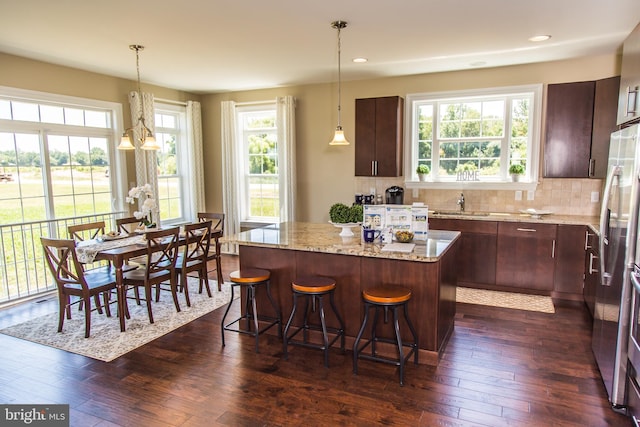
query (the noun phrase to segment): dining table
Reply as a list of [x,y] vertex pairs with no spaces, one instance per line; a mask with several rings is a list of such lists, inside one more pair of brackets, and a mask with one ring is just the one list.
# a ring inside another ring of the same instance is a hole
[[[111,264],[115,271],[116,288],[117,296],[117,310],[121,333],[126,330],[125,318],[126,308],[126,290],[123,280],[126,262],[130,259],[146,255],[147,253],[147,243],[144,231],[137,231],[127,235],[121,235],[110,237],[108,234],[94,239],[77,242],[76,251],[79,261],[83,263],[90,263],[100,261],[107,261]],[[222,236],[222,232],[217,230],[212,230],[210,239],[213,243]],[[179,245],[183,245],[187,242],[183,231],[179,233]]]

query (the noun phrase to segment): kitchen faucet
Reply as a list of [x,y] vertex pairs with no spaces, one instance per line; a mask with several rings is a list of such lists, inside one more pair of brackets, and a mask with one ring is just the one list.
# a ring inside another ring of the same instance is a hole
[[461,192],[460,197],[457,201],[457,203],[460,207],[460,211],[463,212],[465,211],[465,199],[463,193],[462,194]]

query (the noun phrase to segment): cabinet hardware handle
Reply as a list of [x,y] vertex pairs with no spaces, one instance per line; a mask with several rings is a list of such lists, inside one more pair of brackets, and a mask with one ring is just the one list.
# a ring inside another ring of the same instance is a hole
[[627,116],[636,114],[636,110],[637,98],[638,94],[640,91],[640,87],[637,86],[632,89],[631,87],[627,87],[627,93],[626,114]]
[[595,159],[590,159],[589,162],[588,176],[592,178],[595,174]]
[[638,420],[635,416],[632,416],[632,420],[635,427],[640,427],[640,424]]
[[589,274],[597,273],[598,271],[598,270],[593,268],[593,261],[598,259],[599,258],[592,253],[590,253],[589,270]]
[[534,232],[538,231],[536,229],[524,228],[517,228],[517,231],[528,232]]
[[378,162],[375,160],[374,159],[371,163],[371,172],[372,176],[377,176],[378,172]]
[[555,253],[556,239],[553,239],[552,244],[552,252],[551,257],[552,259],[555,258]]
[[588,245],[589,237],[593,235],[594,234],[587,232],[589,231],[585,231],[585,242],[584,247],[585,251],[592,248],[591,247],[590,245]]

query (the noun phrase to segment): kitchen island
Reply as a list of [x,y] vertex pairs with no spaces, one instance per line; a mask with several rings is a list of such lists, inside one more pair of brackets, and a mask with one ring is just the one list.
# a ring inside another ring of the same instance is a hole
[[[411,288],[413,294],[408,306],[410,315],[418,335],[420,352],[420,363],[436,365],[454,326],[456,291],[457,250],[460,232],[439,230],[429,231],[427,241],[413,241],[417,244],[411,252],[389,252],[383,250],[383,243],[363,243],[357,228],[355,237],[345,238],[339,236],[340,230],[330,224],[287,222],[242,232],[226,240],[239,244],[239,260],[241,268],[262,268],[271,271],[271,281],[272,293],[281,310],[283,322],[288,318],[292,305],[291,283],[297,275],[319,275],[331,277],[336,280],[335,300],[346,326],[347,350],[351,347],[364,315],[361,294],[363,289],[381,284],[396,284]],[[258,312],[269,307],[265,296],[258,293]],[[331,326],[337,326],[337,321],[331,312],[326,311],[327,323]],[[402,324],[401,331],[403,338],[410,339],[409,330]],[[301,322],[301,317],[294,320],[294,324]]]

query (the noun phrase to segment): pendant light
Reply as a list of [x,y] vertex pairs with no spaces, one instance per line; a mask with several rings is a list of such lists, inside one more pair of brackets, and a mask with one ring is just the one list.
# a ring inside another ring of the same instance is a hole
[[341,35],[341,30],[347,26],[347,22],[339,20],[331,23],[331,28],[337,29],[338,35],[338,121],[333,140],[328,145],[349,145],[349,143],[346,139],[341,125]]
[[137,91],[141,104],[141,114],[136,123],[124,131],[118,149],[123,150],[132,150],[136,148],[132,143],[130,135],[133,133],[134,128],[140,124],[142,125],[141,134],[139,140],[141,145],[140,148],[147,150],[158,150],[160,148],[152,132],[146,124],[145,121],[144,99],[141,90],[140,79],[139,56],[139,51],[144,50],[144,46],[138,45],[131,45],[128,47],[136,52],[137,85]]

